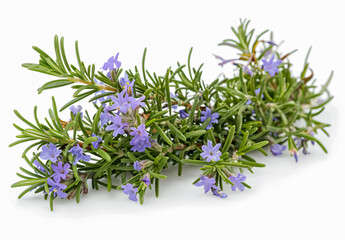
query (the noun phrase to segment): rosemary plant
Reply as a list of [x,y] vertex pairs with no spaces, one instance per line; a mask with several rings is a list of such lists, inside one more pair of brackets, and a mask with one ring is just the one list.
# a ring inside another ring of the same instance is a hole
[[[204,187],[205,193],[210,191],[216,196],[223,198],[228,197],[223,191],[224,183],[229,184],[233,191],[251,187],[246,182],[245,170],[253,173],[253,168],[266,166],[255,161],[248,153],[257,150],[267,156],[263,146],[270,145],[273,155],[279,155],[286,147],[282,145],[287,142],[291,154],[296,157],[299,149],[306,153],[309,142],[316,142],[326,151],[325,147],[313,136],[320,130],[326,133],[325,127],[330,126],[314,119],[332,98],[327,91],[328,82],[318,93],[315,86],[311,81],[313,76],[305,77],[310,64],[306,60],[304,69],[299,77],[291,77],[291,64],[287,58],[290,54],[283,55],[277,52],[277,47],[272,38],[268,41],[261,40],[262,33],[252,42],[253,30],[247,31],[249,21],[242,21],[237,30],[231,28],[239,40],[226,40],[220,44],[233,47],[241,51],[238,59],[226,60],[217,56],[222,65],[230,61],[238,67],[233,78],[217,79],[207,85],[202,79],[202,65],[195,69],[191,64],[191,48],[186,65],[178,63],[175,68],[169,67],[162,75],[148,71],[145,67],[146,48],[144,52],[141,69],[135,68],[124,71],[118,59],[119,54],[108,59],[99,72],[93,64],[88,66],[81,60],[77,41],[75,47],[77,66],[71,65],[67,59],[64,44],[64,38],[54,37],[55,57],[52,57],[38,47],[32,47],[41,56],[38,63],[24,63],[23,68],[54,76],[56,80],[49,81],[39,88],[38,92],[70,85],[75,91],[73,99],[63,105],[59,110],[53,97],[52,108],[48,110],[50,119],[39,120],[35,105],[33,121],[26,120],[18,111],[14,111],[27,127],[13,126],[19,130],[18,140],[9,146],[14,146],[20,143],[33,142],[24,151],[22,156],[30,169],[20,167],[22,173],[16,173],[22,179],[11,187],[28,187],[19,195],[19,199],[30,191],[41,194],[46,199],[50,198],[50,207],[53,211],[53,202],[57,197],[70,199],[75,198],[79,203],[81,194],[87,194],[90,184],[94,190],[104,186],[108,190],[122,190],[131,200],[143,203],[145,192],[153,188],[158,198],[160,181],[167,178],[164,174],[164,169],[176,165],[178,175],[182,175],[183,165],[188,164],[200,165],[202,171],[193,184]],[[75,103],[89,97],[89,102],[95,110],[93,115]],[[59,111],[70,109],[71,120],[59,118]],[[325,92],[329,98],[320,104],[315,100]],[[295,124],[300,119],[305,120],[305,127]],[[262,52],[257,53],[256,48],[260,43],[263,47]]]

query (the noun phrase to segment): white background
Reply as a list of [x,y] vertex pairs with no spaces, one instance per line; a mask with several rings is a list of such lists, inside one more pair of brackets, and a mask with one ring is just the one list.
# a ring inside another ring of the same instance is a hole
[[[101,239],[105,237],[112,239],[210,239],[322,239],[344,239],[344,166],[344,76],[344,8],[341,1],[179,1],[13,1],[0,2],[1,135],[0,214],[0,239]],[[37,62],[38,56],[30,47],[36,45],[53,55],[53,35],[65,36],[65,43],[70,60],[74,58],[74,41],[78,39],[82,58],[87,63],[94,63],[100,68],[104,61],[118,52],[124,68],[132,68],[136,65],[140,66],[143,49],[148,46],[147,68],[160,74],[169,66],[176,67],[176,61],[185,62],[190,46],[194,47],[193,62],[197,66],[204,62],[204,80],[213,81],[221,71],[231,75],[231,66],[221,69],[211,54],[216,53],[230,59],[236,53],[225,47],[216,47],[223,39],[233,37],[229,26],[237,26],[241,17],[252,20],[250,26],[256,28],[258,32],[269,29],[274,31],[276,41],[286,40],[280,50],[285,52],[295,49],[300,49],[290,59],[294,64],[294,72],[298,74],[309,46],[313,46],[310,63],[319,84],[324,83],[331,71],[336,71],[330,89],[335,98],[319,119],[331,123],[329,139],[322,134],[318,136],[328,148],[329,154],[324,154],[318,146],[312,147],[310,155],[301,156],[297,165],[286,151],[283,157],[265,157],[255,154],[259,161],[268,164],[266,168],[255,170],[255,175],[248,174],[248,183],[254,188],[241,192],[230,192],[227,199],[216,198],[191,184],[200,172],[194,167],[185,167],[182,177],[177,177],[176,168],[166,171],[168,179],[161,182],[160,198],[156,199],[152,191],[147,193],[143,207],[129,200],[121,191],[109,192],[103,189],[98,192],[92,190],[77,205],[74,201],[56,200],[54,213],[49,212],[49,203],[43,200],[41,195],[29,194],[19,201],[16,196],[24,189],[11,189],[10,185],[19,179],[15,174],[24,163],[20,155],[24,146],[8,147],[18,133],[12,126],[13,122],[20,123],[12,112],[15,108],[31,120],[33,106],[37,105],[42,118],[47,115],[47,110],[51,103],[51,95],[55,94],[59,107],[71,98],[72,92],[69,87],[37,94],[36,89],[52,77],[28,71],[20,66],[25,62]]]

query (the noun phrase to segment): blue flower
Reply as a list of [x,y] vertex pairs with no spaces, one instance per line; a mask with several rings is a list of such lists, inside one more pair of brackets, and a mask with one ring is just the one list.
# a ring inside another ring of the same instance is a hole
[[207,145],[203,145],[202,148],[203,152],[200,155],[208,162],[212,161],[216,161],[220,160],[220,156],[223,154],[219,151],[219,149],[221,146],[220,142],[213,147],[212,141],[208,140],[208,141]]
[[271,145],[270,149],[272,153],[274,156],[278,156],[282,154],[282,153],[286,148],[286,146],[281,145],[277,143],[272,145]]
[[200,187],[200,186],[204,186],[204,190],[205,194],[211,190],[211,188],[216,188],[215,184],[215,180],[214,178],[210,178],[206,176],[202,175],[200,178],[200,182],[199,180],[196,184],[195,182],[195,186]]
[[132,90],[134,86],[135,80],[133,79],[131,83],[128,77],[128,75],[129,74],[125,73],[123,78],[122,76],[120,79],[120,84],[124,90],[124,91],[130,95],[132,94]]
[[185,119],[185,118],[189,117],[189,114],[184,111],[185,110],[181,110],[179,111],[180,117],[181,119]]
[[136,202],[137,200],[136,193],[138,192],[138,188],[133,188],[133,185],[129,183],[125,184],[127,185],[122,185],[121,188],[122,188],[124,193],[127,195],[129,195],[129,199]]
[[141,139],[135,143],[133,143],[133,138],[130,143],[133,147],[130,149],[134,152],[144,152],[146,148],[147,148],[151,147],[151,143],[149,138],[148,137],[144,139]]
[[67,193],[63,192],[63,190],[67,188],[67,186],[51,179],[49,177],[47,180],[48,185],[52,186],[49,189],[49,193],[52,192],[54,192],[54,198],[57,194],[58,197],[63,198],[67,197]]
[[135,170],[140,171],[142,168],[139,162],[140,161],[136,161],[135,163],[134,161],[134,166],[133,166]]
[[100,148],[99,147],[99,143],[103,140],[102,139],[101,137],[96,135],[93,133],[92,135],[93,137],[97,137],[97,140],[92,142],[93,147],[96,149]]
[[146,131],[145,124],[142,124],[138,126],[138,128],[131,127],[132,132],[129,133],[131,134],[129,135],[134,136],[130,143],[133,147],[130,149],[133,151],[144,152],[146,148],[147,147],[151,147],[151,143],[150,141],[148,132]]
[[102,68],[104,71],[108,70],[110,71],[114,69],[115,68],[114,66],[115,64],[116,68],[120,68],[121,66],[121,62],[118,61],[118,57],[119,53],[117,53],[115,57],[113,56],[109,58],[107,62],[105,62]]
[[175,99],[179,98],[177,96],[177,93],[176,95],[171,92],[170,93],[171,98],[177,98]]
[[206,111],[201,111],[202,116],[201,117],[201,122],[203,122],[207,120],[209,118],[211,118],[211,120],[207,127],[206,126],[206,130],[210,129],[212,127],[212,123],[218,123],[219,114],[217,113],[215,113],[211,114],[211,109],[207,107],[206,106]]
[[102,127],[109,122],[109,121],[113,115],[109,114],[111,113],[106,112],[102,112],[100,115],[100,121],[101,127]]
[[122,119],[121,116],[117,115],[114,116],[111,116],[110,119],[112,123],[112,124],[106,127],[107,132],[108,130],[113,131],[113,136],[116,137],[125,133],[124,129],[126,124],[122,123]]
[[214,185],[211,189],[214,195],[219,197],[222,198],[226,198],[227,196],[227,194],[226,194],[222,192],[221,192],[219,188],[215,186]]
[[[54,163],[57,161],[59,156],[60,156],[61,152],[61,150],[57,150],[57,148],[54,144],[50,143],[49,144],[42,147],[42,152],[40,154],[40,158],[44,160],[49,160]],[[47,147],[49,146],[49,148]]]
[[148,186],[151,184],[149,177],[146,176],[140,181],[144,182],[145,185]]
[[68,168],[69,170],[70,166],[68,163],[64,164],[60,161],[59,160],[58,165],[52,164],[51,167],[53,169],[54,173],[52,176],[55,182],[60,182],[61,179],[66,179],[67,174],[69,173]]
[[123,113],[127,113],[128,109],[130,106],[128,102],[129,101],[129,97],[127,93],[126,95],[124,91],[122,92],[117,94],[117,97],[111,96],[111,98],[114,103],[110,108],[112,109],[110,110],[118,110]]
[[236,177],[232,176],[229,177],[229,180],[233,183],[235,184],[231,186],[231,189],[234,191],[236,191],[236,187],[237,188],[241,191],[245,190],[244,189],[244,185],[242,183],[243,181],[244,183],[247,177],[246,176],[241,174],[240,172]]
[[264,70],[268,72],[271,76],[273,76],[277,73],[279,72],[278,67],[282,62],[283,61],[279,59],[275,61],[274,60],[274,56],[273,54],[269,61],[265,60],[267,59],[262,59],[263,65]]
[[140,106],[142,107],[146,107],[146,104],[143,102],[142,102],[145,98],[145,97],[143,94],[141,97],[137,99],[133,97],[129,97],[127,98],[130,105],[133,110],[134,110],[138,107]]
[[39,160],[35,160],[33,163],[36,167],[36,168],[42,172],[45,172],[45,168],[37,161]]
[[82,149],[79,145],[77,145],[73,147],[67,152],[72,153],[72,154],[75,158],[74,163],[73,161],[73,165],[76,165],[80,159],[81,160],[87,162],[89,162],[91,160],[91,156],[89,155],[85,155],[83,151],[83,147]]
[[81,112],[82,108],[83,107],[79,105],[76,107],[73,105],[69,108],[70,110],[73,114],[75,117],[77,113],[80,112],[80,117],[82,118],[83,117],[83,113]]
[[243,69],[243,71],[251,76],[253,75],[253,73],[251,69],[247,66],[244,66]]

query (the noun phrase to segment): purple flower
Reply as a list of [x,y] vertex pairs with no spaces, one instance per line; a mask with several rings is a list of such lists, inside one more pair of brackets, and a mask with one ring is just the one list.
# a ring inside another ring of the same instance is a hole
[[170,93],[171,98],[177,98],[175,99],[179,98],[177,96],[177,93],[176,95],[171,92]]
[[146,176],[140,181],[144,182],[145,185],[148,186],[151,184],[149,177]]
[[136,161],[135,163],[134,161],[134,169],[138,171],[140,171],[142,168],[139,162],[140,161]]
[[70,109],[70,110],[73,114],[75,117],[77,113],[80,112],[80,117],[82,118],[83,117],[83,113],[81,112],[82,108],[79,104],[76,108],[73,104],[69,109]]
[[67,163],[63,165],[64,164],[60,161],[59,160],[58,165],[52,164],[51,166],[54,172],[54,174],[52,176],[55,182],[60,182],[61,179],[66,179],[67,174],[69,173],[68,169],[70,168],[70,165]]
[[218,123],[219,114],[217,113],[215,113],[211,114],[211,109],[207,107],[206,106],[206,111],[201,111],[202,116],[201,117],[201,122],[203,122],[207,120],[209,118],[211,118],[211,120],[207,127],[206,126],[206,130],[210,129],[212,127],[212,123]]
[[216,161],[220,160],[220,156],[223,154],[219,151],[219,149],[221,146],[221,144],[220,143],[216,144],[213,148],[212,141],[208,140],[208,141],[207,145],[203,145],[202,148],[203,152],[200,155],[208,162],[212,161]]
[[127,195],[129,195],[129,199],[136,202],[137,200],[136,193],[138,192],[138,188],[133,188],[133,185],[129,183],[125,184],[127,185],[122,185],[121,188],[122,188],[124,193]]
[[[306,144],[308,140],[302,137],[298,138],[296,138],[298,137],[294,138],[295,143],[297,148],[299,149],[301,146],[303,149],[302,151],[304,155],[308,154],[310,153],[307,150],[307,146]],[[311,142],[314,146],[314,141],[312,141]]]
[[240,172],[236,177],[232,176],[229,177],[229,180],[233,183],[235,184],[231,186],[231,188],[234,192],[236,189],[237,188],[241,191],[245,190],[244,189],[244,185],[242,183],[243,181],[244,183],[247,177],[246,176],[241,174]]
[[100,115],[100,123],[102,128],[107,122],[108,124],[108,122],[111,118],[113,115],[109,114],[111,113],[105,112],[103,114],[103,111]]
[[102,139],[101,137],[96,135],[93,133],[92,135],[93,137],[97,137],[97,140],[92,142],[93,147],[96,149],[100,148],[99,147],[99,143],[103,140]]
[[73,153],[72,154],[75,158],[74,163],[73,161],[73,165],[76,165],[80,159],[81,160],[86,162],[90,161],[91,157],[90,155],[85,155],[83,152],[83,148],[82,148],[78,145],[77,145],[73,147],[67,152]]
[[129,135],[134,136],[130,143],[133,147],[131,149],[132,151],[136,151],[141,152],[145,151],[146,147],[151,147],[151,143],[150,141],[148,132],[146,131],[145,124],[142,124],[138,126],[138,128],[131,127],[132,132],[129,133],[131,134]]
[[122,123],[122,119],[121,116],[117,115],[114,116],[111,116],[110,121],[111,119],[112,124],[106,127],[106,131],[107,130],[113,131],[113,136],[116,137],[120,134],[121,135],[125,133],[124,129],[126,124]]
[[[257,95],[260,93],[261,88],[259,88],[254,91],[256,96]],[[252,102],[252,101],[250,98],[246,103],[246,105],[253,103]],[[263,96],[260,97],[263,98]]]
[[114,66],[115,64],[116,68],[120,68],[121,66],[121,62],[118,61],[118,57],[119,53],[117,53],[115,57],[113,56],[109,58],[107,62],[105,62],[102,68],[104,71],[108,70],[110,71],[115,68]]
[[179,112],[181,120],[182,119],[184,119],[188,117],[190,115],[183,110],[180,110]]
[[125,87],[125,85],[130,84],[129,77],[128,79],[128,75],[129,74],[125,73],[123,78],[122,76],[120,79],[120,85],[123,87]]
[[36,168],[42,172],[45,172],[45,168],[37,161],[39,160],[35,160],[33,163],[36,167]]
[[64,193],[63,190],[66,189],[67,186],[51,179],[49,179],[51,178],[47,179],[47,184],[51,186],[49,189],[49,193],[52,192],[54,192],[54,198],[57,194],[58,197],[63,198],[67,197],[67,193]]
[[215,186],[214,185],[211,189],[214,195],[219,197],[222,198],[226,198],[227,196],[227,194],[226,194],[222,192],[221,192],[219,188]]
[[111,98],[114,103],[111,107],[112,110],[114,110],[116,109],[123,113],[127,113],[128,109],[130,106],[128,102],[129,101],[128,97],[129,98],[128,94],[123,94],[125,93],[123,90],[123,92],[116,94],[119,96],[117,97],[111,96]]
[[56,146],[54,144],[50,143],[49,142],[49,147],[48,149],[48,145],[43,146],[42,148],[42,152],[40,154],[40,158],[44,160],[49,160],[54,163],[57,161],[59,156],[60,156],[61,152],[61,150],[57,150]]
[[278,67],[282,62],[283,61],[279,59],[274,62],[273,59],[274,61],[274,54],[270,59],[268,62],[266,59],[262,59],[263,65],[264,70],[268,72],[271,76],[273,76],[277,73],[279,72]]
[[139,138],[143,137],[144,138],[149,136],[148,132],[146,131],[145,124],[142,124],[137,127],[139,128],[131,127],[132,132],[130,132],[130,135],[136,137],[134,138]]
[[145,137],[147,138],[139,139],[135,144],[133,140],[136,138],[133,138],[130,143],[133,147],[130,149],[134,152],[144,152],[147,147],[151,147],[151,143],[149,137]]
[[143,102],[142,102],[145,98],[144,94],[142,97],[141,95],[141,97],[137,99],[133,97],[128,97],[128,100],[130,105],[133,110],[134,110],[139,106],[146,107],[146,104]]
[[244,66],[243,69],[243,71],[251,76],[253,75],[253,73],[251,69],[247,66]]
[[210,178],[206,176],[202,175],[199,182],[195,183],[195,186],[200,187],[200,186],[204,186],[205,195],[209,190],[210,192],[211,188],[218,188],[215,185],[215,180],[214,178]]
[[277,143],[276,143],[272,145],[271,145],[270,149],[272,153],[274,156],[278,156],[282,154],[282,153],[286,148],[286,146],[281,145]]
[[135,81],[133,78],[132,82],[130,82],[128,77],[127,73],[125,73],[123,78],[122,76],[120,79],[120,84],[123,88],[125,92],[126,92],[130,95],[132,94],[132,90],[134,86]]

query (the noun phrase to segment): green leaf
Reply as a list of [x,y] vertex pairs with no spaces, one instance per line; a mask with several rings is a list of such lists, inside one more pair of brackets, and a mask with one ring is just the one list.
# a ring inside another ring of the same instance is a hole
[[256,167],[265,167],[266,165],[264,164],[255,162],[242,160],[238,160],[238,162],[239,162],[246,165]]
[[128,151],[127,153],[126,151],[126,155],[129,157],[127,158],[130,158],[133,162],[140,161],[140,159],[136,158],[132,153]]
[[260,141],[262,142],[255,143],[251,145],[238,150],[237,155],[242,155],[248,152],[261,148],[269,143],[268,141]]
[[154,122],[153,124],[153,128],[155,128],[160,136],[161,136],[164,141],[171,146],[172,146],[172,142],[168,137],[158,125]]
[[110,156],[107,152],[100,148],[96,149],[93,148],[94,151],[98,154],[104,159],[109,162],[113,161],[112,160]]
[[177,137],[183,141],[186,141],[186,137],[174,126],[176,125],[173,125],[173,124],[169,122],[169,127],[172,133]]
[[228,152],[228,151],[230,147],[234,136],[235,131],[235,127],[234,125],[229,129],[228,133],[225,143],[223,145],[222,152],[223,154],[227,152]]
[[170,92],[170,86],[169,88],[170,80],[169,76],[170,70],[170,69],[169,67],[166,73],[165,79],[165,83],[166,99],[168,103],[169,111],[170,116],[172,114],[171,105],[172,107]]
[[39,95],[41,93],[45,90],[56,88],[57,88],[69,85],[74,83],[74,82],[67,79],[58,79],[60,80],[55,80],[48,82],[43,85],[37,90]]
[[213,164],[212,162],[208,162],[197,160],[181,159],[180,161],[185,164],[200,165],[209,165]]
[[167,176],[159,174],[153,172],[149,172],[151,176],[155,177],[153,178],[162,179],[167,179]]
[[196,108],[198,104],[198,97],[200,96],[196,95],[194,98],[194,101],[191,109],[190,112],[188,120],[188,125],[191,126],[192,126],[192,125],[194,121],[194,117]]
[[188,138],[199,137],[205,134],[206,132],[206,130],[195,130],[197,131],[187,132],[185,135],[185,137]]

